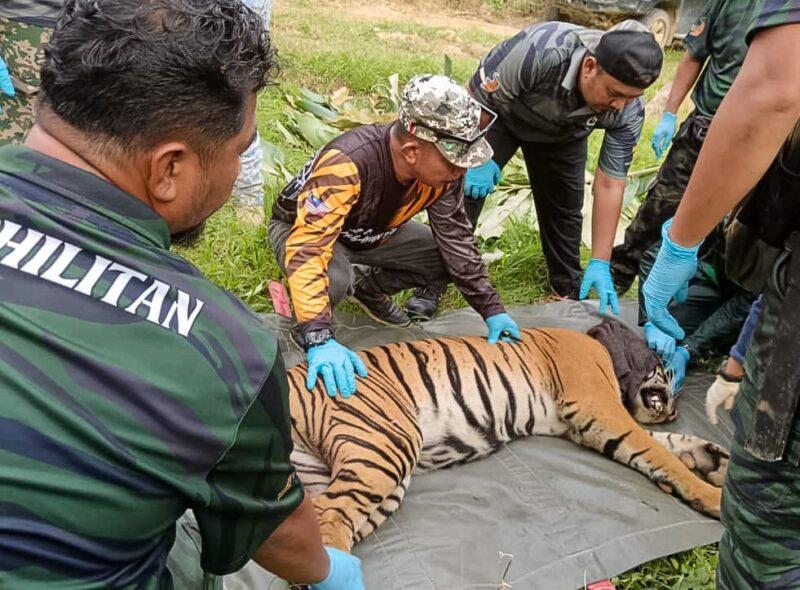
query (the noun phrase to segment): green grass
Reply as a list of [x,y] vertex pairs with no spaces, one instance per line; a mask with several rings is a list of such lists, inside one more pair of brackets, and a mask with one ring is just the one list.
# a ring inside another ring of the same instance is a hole
[[622,576],[612,579],[618,590],[709,590],[715,588],[714,578],[717,561],[717,550],[715,545],[700,547],[666,558],[650,562]]
[[[345,85],[358,97],[365,100],[394,73],[399,73],[401,85],[414,74],[442,71],[446,53],[453,59],[453,77],[464,82],[473,72],[481,55],[502,38],[479,27],[466,28],[425,26],[409,21],[389,22],[380,18],[351,17],[343,13],[342,6],[321,0],[289,0],[277,4],[274,19],[273,39],[278,48],[282,72],[277,84],[262,92],[258,106],[258,128],[265,139],[283,147],[289,170],[298,170],[312,153],[312,147],[287,145],[276,124],[287,121],[287,105],[283,94],[306,87],[324,94]],[[211,280],[236,294],[258,312],[273,311],[266,289],[268,281],[281,278],[270,248],[264,226],[253,227],[240,222],[229,205],[210,219],[204,236],[196,246],[182,252],[203,270]],[[502,249],[506,256],[489,266],[490,277],[507,305],[539,302],[548,295],[546,268],[538,234],[523,222],[516,222],[498,241],[481,245],[484,250]],[[716,549],[709,546],[650,563],[614,580],[623,590],[694,589],[713,588],[713,572],[716,562]],[[656,164],[649,142],[657,121],[648,119],[633,165],[635,170]],[[645,94],[649,99],[674,73],[680,53],[670,50],[666,56],[663,78]],[[443,309],[453,309],[467,305],[460,294],[451,286],[443,302]],[[590,139],[589,168],[594,169],[603,135],[596,132]],[[525,5],[524,0],[486,0],[500,11]],[[456,9],[475,5],[473,0],[446,0],[446,5]],[[265,192],[268,211],[280,186],[272,186]]]

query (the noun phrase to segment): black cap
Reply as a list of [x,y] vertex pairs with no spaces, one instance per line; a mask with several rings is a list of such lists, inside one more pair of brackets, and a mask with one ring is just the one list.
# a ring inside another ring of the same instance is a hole
[[595,51],[595,56],[600,66],[610,75],[624,84],[643,89],[648,87],[659,77],[663,60],[663,53],[652,33],[643,31],[629,30],[611,30],[602,35]]

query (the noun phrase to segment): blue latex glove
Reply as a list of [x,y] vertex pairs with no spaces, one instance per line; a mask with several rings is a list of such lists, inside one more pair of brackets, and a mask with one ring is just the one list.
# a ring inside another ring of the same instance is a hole
[[585,271],[581,285],[579,295],[579,299],[585,299],[593,287],[600,301],[600,313],[605,315],[607,306],[609,303],[615,315],[619,315],[619,306],[618,299],[613,280],[611,276],[609,261],[592,258],[589,263]]
[[667,365],[671,370],[673,374],[673,391],[675,395],[683,388],[687,368],[691,358],[691,356],[687,348],[683,346],[679,346],[675,351],[671,358],[668,360]]
[[660,159],[671,143],[677,129],[677,115],[673,113],[665,112],[655,130],[652,138],[651,145],[657,159]]
[[[0,93],[5,94],[12,97],[15,96],[15,90],[6,63],[0,55]],[[2,113],[2,108],[0,108],[0,113]]]
[[473,199],[484,199],[495,190],[496,186],[501,181],[501,172],[499,166],[491,159],[479,167],[468,169],[465,178],[465,187],[464,191],[466,196]]
[[521,335],[518,326],[511,316],[507,313],[501,313],[489,317],[485,320],[489,330],[487,339],[490,344],[495,344],[500,340],[507,342],[512,342],[521,340]]
[[358,355],[331,338],[323,344],[309,348],[307,355],[308,364],[306,386],[309,391],[313,389],[317,381],[318,375],[321,373],[328,396],[335,397],[338,391],[343,398],[347,398],[356,391],[356,385],[355,372],[363,378],[367,377],[367,370],[365,365]]
[[685,301],[688,295],[689,280],[695,275],[697,264],[697,255],[700,245],[692,247],[684,247],[673,243],[669,236],[669,230],[673,220],[669,219],[662,227],[662,244],[653,267],[642,289],[648,319],[661,331],[682,341],[686,333],[668,311],[668,305],[673,298],[679,303]]
[[664,361],[668,361],[672,356],[676,349],[676,339],[664,333],[656,327],[651,322],[647,322],[644,327],[645,338],[649,348],[657,352]]
[[325,549],[328,554],[330,562],[330,570],[327,578],[319,583],[310,585],[310,590],[364,590],[365,586],[361,569],[361,561],[356,557],[350,554],[334,548],[326,547]]

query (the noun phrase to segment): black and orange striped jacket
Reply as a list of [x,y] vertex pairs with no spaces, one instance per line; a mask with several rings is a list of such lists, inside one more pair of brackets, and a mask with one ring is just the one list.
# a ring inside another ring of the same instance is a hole
[[427,210],[430,224],[444,261],[456,285],[473,308],[485,318],[504,311],[497,294],[489,280],[464,209],[462,180],[437,189],[415,180],[411,185],[401,185],[396,178],[390,155],[390,125],[364,126],[346,132],[321,149],[279,195],[273,207],[273,218],[292,224],[293,228],[286,245],[285,262],[292,299],[299,326],[303,331],[330,328],[332,311],[328,295],[327,267],[337,240],[350,250],[362,250],[371,248],[390,238],[398,228],[422,210]]

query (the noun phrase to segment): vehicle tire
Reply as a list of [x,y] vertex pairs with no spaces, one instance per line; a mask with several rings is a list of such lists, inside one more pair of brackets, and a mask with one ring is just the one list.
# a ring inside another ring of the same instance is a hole
[[643,24],[653,33],[659,45],[663,48],[672,42],[673,24],[671,15],[666,11],[660,8],[656,8],[651,10],[638,20]]

